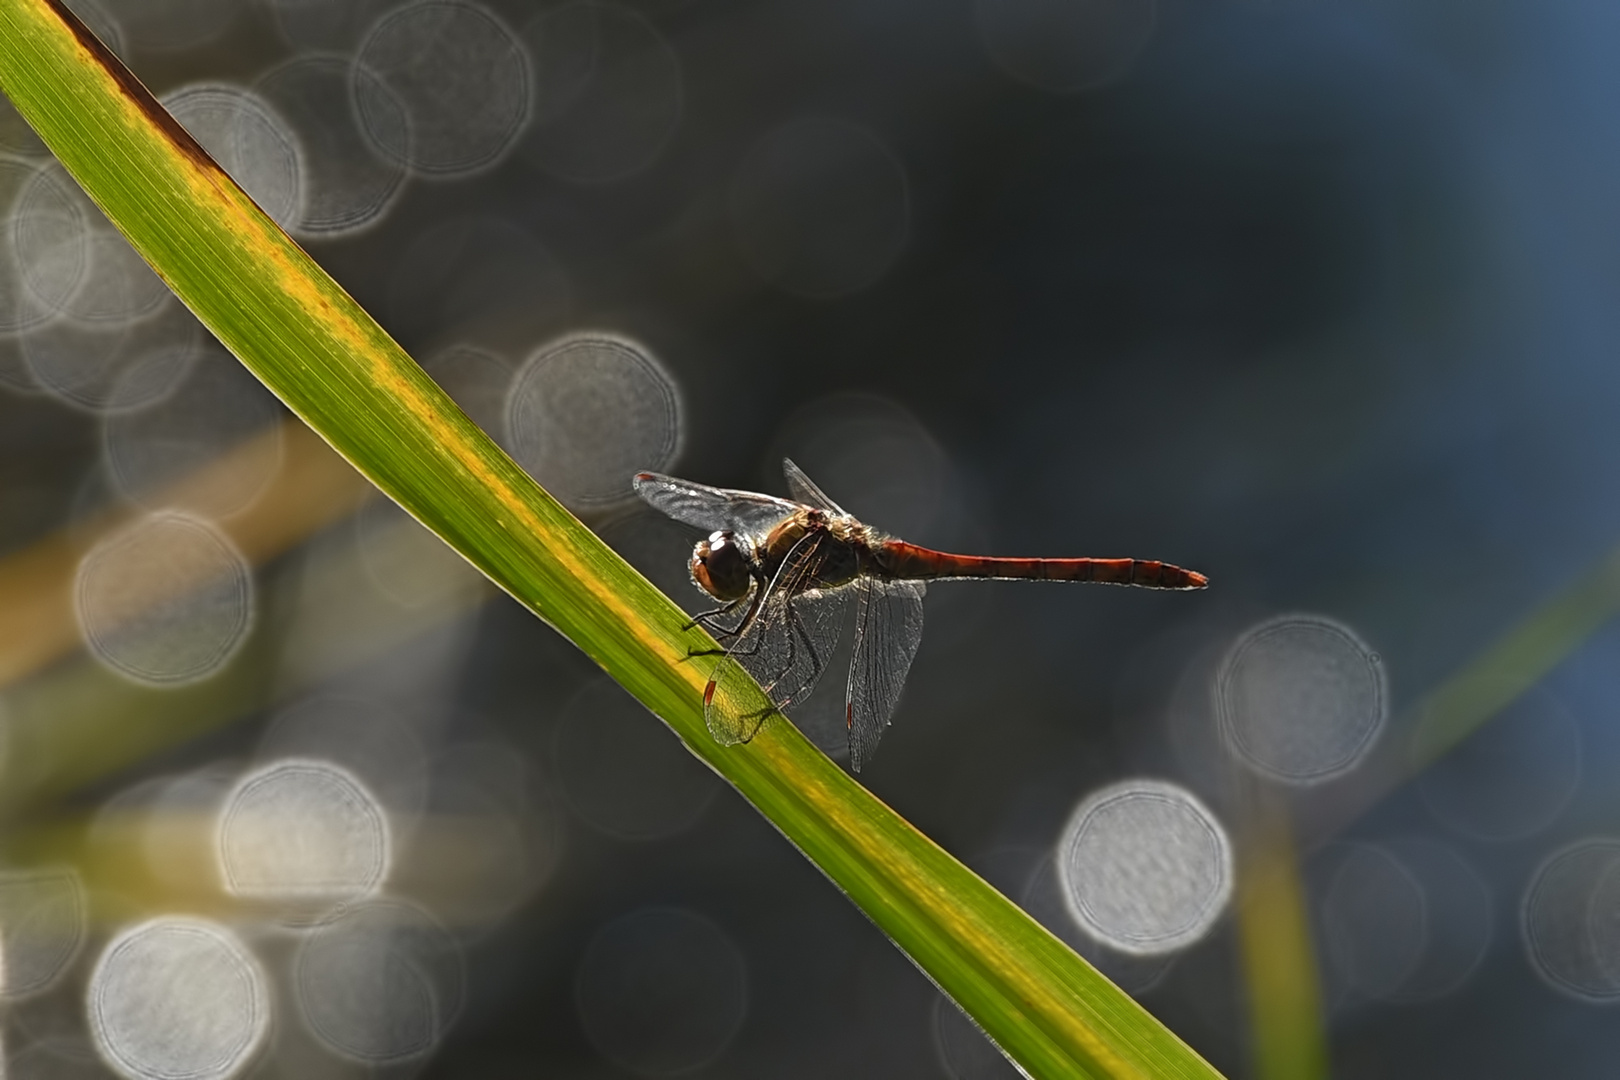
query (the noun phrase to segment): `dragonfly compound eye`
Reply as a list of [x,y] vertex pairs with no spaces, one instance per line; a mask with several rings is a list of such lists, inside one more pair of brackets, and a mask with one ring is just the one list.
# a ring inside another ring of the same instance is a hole
[[714,598],[724,602],[739,599],[747,594],[752,581],[748,559],[730,531],[714,532],[696,545],[690,565],[691,574],[697,585]]

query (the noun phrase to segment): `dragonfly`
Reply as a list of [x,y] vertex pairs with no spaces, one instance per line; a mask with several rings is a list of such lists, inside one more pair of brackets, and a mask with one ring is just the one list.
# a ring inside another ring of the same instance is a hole
[[[1205,575],[1164,562],[1126,558],[1020,558],[950,554],[890,537],[856,519],[834,502],[789,458],[782,462],[791,500],[758,493],[713,487],[650,471],[633,477],[635,493],[659,512],[709,534],[695,545],[688,567],[694,584],[719,606],[692,617],[723,645],[703,698],[707,728],[724,746],[750,741],[768,719],[805,701],[825,671],[855,603],[855,625],[845,703],[851,770],[858,772],[869,762],[894,712],[921,639],[926,583],[962,579],[1088,582],[1178,590],[1202,589],[1209,584]],[[770,706],[759,707],[761,688]]]

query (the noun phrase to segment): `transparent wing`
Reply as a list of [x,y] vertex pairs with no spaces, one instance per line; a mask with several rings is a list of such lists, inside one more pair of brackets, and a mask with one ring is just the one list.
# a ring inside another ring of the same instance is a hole
[[733,530],[752,535],[768,532],[771,527],[800,509],[797,504],[762,494],[712,487],[656,473],[644,472],[633,477],[634,490],[645,502],[671,518],[707,531]]
[[867,578],[859,585],[859,603],[846,708],[852,769],[857,772],[870,760],[898,702],[905,681],[920,642],[923,619],[922,599],[926,588],[922,582],[900,581],[888,582]]
[[[839,638],[851,587],[808,590],[826,556],[825,534],[811,533],[794,548],[768,587],[757,612],[715,669],[705,695],[705,720],[713,737],[724,746],[750,740],[769,717],[806,699],[825,670]],[[775,709],[760,710],[756,686],[763,691]]]
[[826,510],[839,515],[846,515],[845,511],[834,502],[791,459],[783,458],[783,467],[786,480],[793,498],[806,505]]

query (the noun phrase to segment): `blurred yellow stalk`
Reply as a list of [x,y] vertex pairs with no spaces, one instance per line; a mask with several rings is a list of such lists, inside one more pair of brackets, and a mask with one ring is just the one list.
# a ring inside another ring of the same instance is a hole
[[1311,930],[1285,803],[1272,792],[1250,790],[1239,850],[1236,907],[1247,988],[1255,1075],[1261,1080],[1323,1080],[1328,1074],[1327,1044]]
[[[320,893],[263,898],[233,895],[223,879],[220,867],[217,813],[136,809],[65,819],[8,833],[4,847],[7,865],[47,869],[69,868],[90,899],[90,917],[107,927],[162,913],[181,911],[227,920],[250,916],[284,916],[293,922],[311,911],[332,910],[362,894]],[[514,866],[509,834],[513,821],[500,815],[440,814],[425,815],[411,824],[408,858],[396,858],[394,871],[382,884],[389,896],[419,903],[453,925],[474,925],[489,916],[492,903],[520,901],[543,883],[556,859],[554,846],[533,866]]]
[[[157,494],[158,503],[182,507],[206,502],[206,494],[234,484],[237,477],[257,473],[270,442],[281,440],[281,466],[266,491],[250,507],[218,524],[252,564],[261,564],[277,557],[323,527],[352,512],[374,488],[304,424],[293,419],[243,442],[226,456]],[[80,558],[97,540],[118,530],[140,514],[133,508],[107,511],[79,527],[61,530],[0,561],[0,686],[8,685],[48,665],[81,645],[71,588]]]
[[[445,558],[456,558],[436,543],[424,546],[421,526],[402,514],[372,535],[366,552],[355,541],[327,547],[292,571],[301,575],[300,606],[274,605],[251,633],[243,648],[219,674],[191,685],[157,688],[139,685],[117,675],[86,654],[17,684],[0,693],[0,809],[10,812],[71,791],[140,761],[143,757],[282,699],[303,693],[342,672],[384,654],[476,608],[495,591],[458,558],[461,579],[445,583]],[[403,577],[432,583],[415,604],[402,604],[371,586],[366,553],[383,553]],[[291,545],[290,528],[277,542]],[[342,493],[340,484],[328,488],[332,497]]]

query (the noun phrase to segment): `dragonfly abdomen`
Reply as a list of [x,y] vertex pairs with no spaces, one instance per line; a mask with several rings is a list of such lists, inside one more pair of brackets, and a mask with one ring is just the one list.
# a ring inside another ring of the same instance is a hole
[[1197,589],[1207,586],[1207,577],[1168,563],[1147,560],[1080,558],[1019,558],[959,555],[937,551],[902,541],[888,541],[876,552],[879,570],[890,577],[914,580],[925,580],[957,578],[1091,582],[1166,589]]

